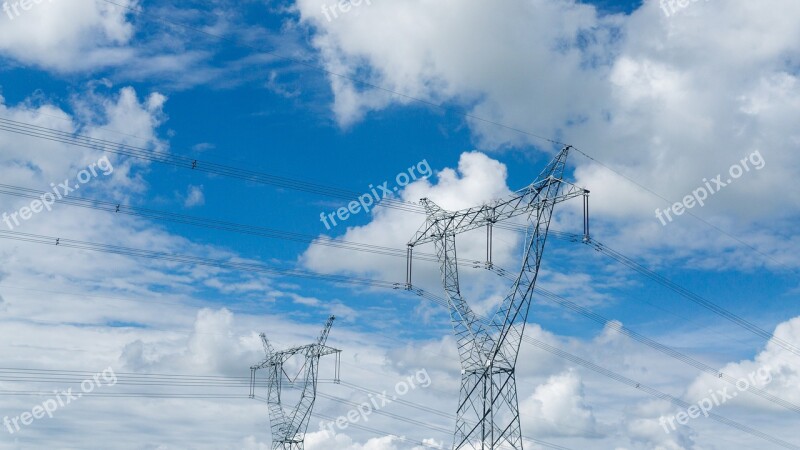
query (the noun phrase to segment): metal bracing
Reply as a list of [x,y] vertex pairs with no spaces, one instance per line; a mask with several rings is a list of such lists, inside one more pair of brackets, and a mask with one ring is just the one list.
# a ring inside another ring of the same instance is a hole
[[[262,362],[251,367],[251,398],[255,397],[255,383],[257,370],[265,370],[267,378],[267,401],[271,426],[273,450],[304,450],[304,440],[311,414],[316,398],[319,373],[319,362],[321,357],[333,354],[337,355],[335,381],[339,381],[339,356],[342,351],[326,345],[326,343],[335,317],[331,315],[315,344],[291,348],[287,350],[276,352],[264,334],[260,334],[266,357]],[[301,390],[300,399],[291,412],[285,409],[281,399],[282,386],[286,380]],[[293,379],[285,372],[284,365],[289,359],[299,354],[305,358],[304,363],[298,374]],[[296,380],[302,376],[301,382]]]
[[[492,450],[501,448],[522,449],[522,441],[515,374],[515,367],[547,236],[555,205],[575,197],[588,195],[588,191],[562,180],[570,147],[565,147],[531,185],[502,200],[456,212],[445,211],[428,199],[421,200],[427,211],[426,222],[408,243],[407,289],[412,289],[411,272],[414,247],[426,243],[434,243],[440,265],[442,282],[447,296],[462,367],[462,378],[453,448],[457,450],[466,449]],[[481,321],[460,293],[456,243],[456,234],[487,226],[487,267],[491,269],[491,249],[492,227],[496,223],[526,214],[529,218],[521,268],[509,292],[490,321]],[[588,221],[584,226],[588,233]]]

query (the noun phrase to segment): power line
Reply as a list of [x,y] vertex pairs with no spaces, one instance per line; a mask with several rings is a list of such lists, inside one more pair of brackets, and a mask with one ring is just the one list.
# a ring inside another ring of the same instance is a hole
[[[596,249],[664,285],[693,301],[697,302],[698,296],[672,282],[608,247],[595,241],[591,242]],[[716,376],[720,376],[730,383],[735,383],[736,380],[719,372],[711,367],[673,350],[654,341],[647,343],[643,342],[645,336],[635,337],[633,333],[629,336],[663,353],[667,351],[674,352],[671,356],[705,372]],[[152,218],[165,217],[205,226],[204,221],[213,224],[222,224],[229,231],[242,231],[246,232],[260,229],[257,227],[249,227],[228,222],[210,221],[174,214],[142,209],[142,215]],[[404,250],[353,243],[351,250],[364,251],[400,257],[405,257]],[[739,325],[750,323],[744,319],[707,300],[701,298],[698,304],[704,306]],[[793,345],[751,324],[745,328],[751,331],[759,330],[756,334],[785,348],[792,352]],[[759,395],[772,402],[796,412],[800,412],[800,407],[763,391],[756,389],[753,394]],[[569,309],[576,310],[577,305],[538,288],[537,290],[545,295],[549,300],[558,302]],[[122,208],[109,202],[89,201],[101,204],[105,203],[105,210],[110,211],[114,208],[133,213],[140,209],[126,206]],[[0,184],[0,193],[9,193],[3,189],[12,189],[35,196],[40,192]],[[266,230],[267,236],[272,237],[284,236],[288,234],[290,238],[303,236],[295,233],[286,233],[275,230]],[[602,316],[590,316],[591,312],[582,308],[578,312],[594,320],[598,318],[605,323],[610,321]],[[464,263],[467,266],[476,268],[483,267],[477,261]],[[423,254],[419,255],[430,261],[435,261],[435,255],[427,255]],[[555,234],[574,239],[578,236],[566,233]],[[38,236],[52,243],[59,238]],[[83,199],[72,199],[77,201],[78,206],[86,205]],[[340,241],[319,241],[323,245]],[[370,251],[369,247],[375,247],[383,252]],[[61,245],[68,246],[71,241],[65,240]],[[494,270],[502,275],[503,270],[498,267]],[[307,276],[313,273],[303,272],[301,276]],[[218,262],[213,263],[218,267]]]
[[320,279],[332,282],[394,289],[399,287],[398,283],[337,275],[326,275],[298,269],[284,269],[258,264],[218,260],[188,255],[180,255],[102,244],[11,231],[0,230],[0,239],[8,239],[17,241],[84,250],[173,262],[239,270],[246,272],[267,273],[292,277]]
[[[602,325],[612,327],[615,331],[666,355],[722,380],[733,386],[737,384],[737,379],[674,349],[642,335],[609,319],[543,288],[535,288],[537,292],[545,299],[590,319]],[[791,402],[771,394],[765,390],[752,385],[747,391],[796,413],[800,413],[800,407]]]
[[[65,197],[53,200],[55,204],[63,204],[117,214],[171,222],[218,230],[267,238],[287,240],[301,243],[344,248],[349,249],[359,249],[378,254],[383,254],[405,258],[405,250],[357,242],[334,239],[322,239],[316,236],[268,228],[192,216],[127,205],[122,203],[97,200],[79,197]],[[0,184],[0,194],[29,199],[38,199],[47,192],[12,185]],[[422,256],[432,258],[436,255],[428,254]]]
[[677,293],[692,302],[733,323],[759,337],[763,338],[768,342],[772,342],[784,349],[800,357],[800,349],[789,342],[780,338],[721,306],[681,286],[669,279],[649,269],[637,262],[601,243],[591,239],[587,244],[602,253]]
[[[689,403],[629,378],[565,351],[530,336],[523,335],[522,340],[540,349],[593,371],[606,377],[648,394],[655,398],[668,402],[683,409],[687,409],[693,405]],[[751,435],[766,440],[784,448],[798,450],[800,447],[727,418],[711,411],[708,417],[717,422]],[[429,293],[423,293],[424,297],[444,307],[448,307],[445,299]],[[482,316],[475,315],[485,326],[490,326],[492,321]]]
[[[66,197],[54,202],[113,213],[171,222],[261,237],[306,243],[312,245],[327,246],[401,258],[406,258],[406,250],[338,239],[322,239],[318,236],[307,235],[262,227],[222,221],[132,206],[119,203],[76,197]],[[716,304],[704,299],[647,268],[628,257],[595,240],[591,240],[588,244],[598,251],[657,282],[742,327],[769,341],[773,339],[789,350],[793,346]],[[12,185],[0,184],[0,194],[30,199],[40,198],[45,192]],[[551,231],[554,237],[573,242],[584,242],[584,236],[558,231]],[[498,223],[494,227],[519,232],[527,230],[524,225],[510,223],[506,225]],[[473,261],[459,261],[460,266],[470,268],[484,268],[484,261]],[[437,261],[436,255],[428,253],[418,253],[419,259],[431,262]]]
[[[163,394],[143,392],[119,393],[93,393],[81,393],[81,397],[114,398],[150,398],[173,399],[248,399],[248,395],[231,395],[199,393],[191,393],[183,394],[167,393]],[[34,391],[26,391],[0,390],[0,395],[17,396],[34,396],[39,397],[52,395],[52,392]]]
[[[70,240],[65,240],[65,247],[132,256],[225,268],[235,268],[239,270],[252,271],[277,272],[289,276],[300,276],[306,278],[318,278],[339,283],[349,283],[383,288],[400,289],[404,284],[385,281],[363,279],[340,276],[321,275],[303,271],[286,271],[268,268],[262,265],[233,263],[196,257],[179,256],[156,252]],[[523,335],[522,340],[534,346],[626,385],[647,393],[656,398],[667,401],[682,408],[689,408],[690,404],[636,381],[531,337]],[[718,422],[752,435],[769,441],[786,448],[798,450],[800,448],[786,442],[714,413],[710,413],[709,417]],[[60,238],[14,232],[0,231],[0,238],[49,245],[60,245]],[[438,304],[447,308],[448,304],[446,300],[416,287],[413,292]],[[485,324],[490,324],[484,316],[475,316]]]
[[[340,248],[402,258],[406,256],[406,250],[336,239],[322,239],[318,237],[291,232],[196,217],[91,199],[66,197],[55,202],[114,213],[141,217],[251,235]],[[743,318],[677,284],[626,256],[595,240],[589,243],[593,248],[641,274],[672,290],[682,296],[733,323],[768,341],[772,340],[785,349],[800,356],[800,349]],[[0,184],[0,194],[33,199],[40,198],[45,192],[10,185]],[[563,232],[552,232],[557,237],[583,243],[583,237]],[[460,261],[459,266],[477,268],[483,267],[483,262],[477,261]],[[435,254],[419,253],[419,259],[431,262],[437,260]],[[525,227],[521,225],[509,224],[505,229],[522,232]]]
[[[338,240],[321,240],[317,237],[272,229],[202,218],[90,199],[66,197],[56,202],[65,204],[120,214],[132,215],[157,220],[164,220],[214,229],[241,233],[263,237],[288,240],[318,245],[338,247],[350,250],[406,258],[406,251],[402,249]],[[695,294],[599,242],[592,240],[591,245],[597,250],[625,265],[694,301],[699,297]],[[626,329],[620,330],[620,332],[661,352],[673,352],[671,356],[705,372],[724,379],[734,385],[737,379],[721,373],[711,367],[658,343]],[[755,328],[758,336],[792,348],[791,344],[757,327],[744,319],[705,299],[701,299],[700,304],[738,325],[749,324],[746,328],[751,331]],[[579,313],[602,324],[612,322],[550,292],[536,288],[547,299]],[[33,199],[40,198],[44,192],[10,185],[0,184],[0,194],[4,194]],[[754,393],[795,412],[800,412],[800,407],[756,388]],[[553,232],[555,237],[576,241],[583,241],[582,236],[561,232]],[[480,261],[461,261],[460,265],[473,268],[481,268],[485,265]],[[430,261],[437,261],[435,254],[419,253],[419,259]],[[496,266],[494,271],[504,277],[506,271]]]
[[[56,202],[76,206],[158,220],[165,220],[185,224],[264,237],[335,247],[397,257],[406,257],[406,250],[349,241],[321,239],[309,235],[235,223],[202,218],[124,205],[118,203],[89,199],[64,197]],[[592,240],[591,244],[595,249],[657,282],[726,319],[768,341],[772,340],[785,349],[799,355],[800,351],[796,347],[751,323],[745,319],[698,295],[647,268],[596,240]],[[45,192],[10,185],[0,184],[0,194],[36,199]],[[461,261],[462,266],[477,268],[484,266],[482,261]],[[580,236],[560,232],[554,232],[554,236],[574,240]],[[420,253],[420,259],[428,261],[436,261],[436,255]],[[512,226],[507,229],[522,230],[522,225],[516,228]],[[63,245],[68,246],[68,240],[64,240]]]
[[[778,265],[794,273],[798,269],[790,267],[784,263],[779,261],[770,255],[762,252],[755,247],[736,236],[724,230],[695,214],[687,208],[684,212],[695,219],[752,251],[765,259],[769,260]],[[572,147],[579,153],[588,159],[648,193],[670,204],[676,203],[624,174],[599,161],[585,152],[575,147]]]
[[[54,199],[54,203],[96,210],[116,214],[171,222],[199,227],[260,237],[290,241],[319,246],[326,246],[390,256],[406,258],[406,250],[395,248],[339,239],[328,239],[317,236],[269,228],[193,216],[133,206],[118,202],[105,201],[81,197],[64,197],[60,199]],[[48,192],[0,183],[0,195],[4,195],[34,200],[39,199]],[[524,225],[506,224],[505,228],[497,224],[496,228],[502,228],[509,231],[524,232]],[[436,255],[429,253],[419,253],[420,259],[428,261],[436,261]],[[483,261],[464,261],[461,266],[470,267],[483,264]]]
[[[0,368],[0,382],[26,382],[78,384],[95,373],[88,371],[45,369]],[[114,374],[120,379],[113,385],[132,385],[122,380],[130,378],[144,378],[150,380],[166,380],[165,384],[150,384],[157,386],[179,386],[174,380],[229,380],[238,383],[232,386],[205,382],[207,384],[189,384],[190,387],[235,387],[245,389],[250,382],[249,377],[238,377],[207,375],[167,374],[118,372]],[[451,430],[400,415],[377,409],[370,412],[420,427],[448,434]],[[107,396],[124,397],[177,398],[193,398],[199,394],[161,393],[143,393],[111,393]],[[416,403],[397,398],[391,402],[437,415],[448,420],[454,420],[453,416],[438,410]],[[339,383],[332,379],[320,379],[319,383],[339,384],[351,390],[380,396],[380,392],[343,381]],[[355,407],[362,405],[331,394],[317,393],[320,397],[343,404]],[[37,374],[37,378],[34,382],[27,379],[16,379],[4,377],[5,373]],[[21,391],[4,391],[9,395],[48,395],[49,393],[38,391]],[[218,394],[205,394],[205,398],[242,398],[241,396]],[[284,381],[283,384],[291,387],[295,384],[303,384]],[[259,383],[257,387],[266,387],[266,383]],[[554,448],[565,448],[549,444]],[[536,440],[526,437],[525,438],[536,442]],[[100,398],[104,395],[95,395]]]
[[[237,179],[320,195],[350,200],[358,198],[362,193],[276,175],[214,163],[176,154],[152,151],[146,148],[96,138],[76,133],[70,133],[55,129],[31,124],[0,117],[0,130],[26,136],[119,155],[214,175]],[[382,206],[409,212],[421,212],[421,206],[390,197],[385,197],[380,202]]]

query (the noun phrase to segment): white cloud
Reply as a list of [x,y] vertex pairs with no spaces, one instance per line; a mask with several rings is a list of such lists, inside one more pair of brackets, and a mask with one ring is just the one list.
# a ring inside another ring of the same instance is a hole
[[[447,168],[437,172],[435,185],[429,180],[420,180],[409,185],[398,194],[404,201],[417,202],[423,198],[428,198],[444,209],[454,211],[509,195],[510,191],[506,184],[506,170],[504,165],[479,152],[468,152],[461,155],[457,169]],[[307,268],[324,273],[333,273],[337,272],[362,274],[385,280],[400,280],[405,274],[405,258],[394,259],[379,255],[362,254],[357,258],[347,257],[345,251],[325,246],[310,246],[300,258],[301,263]],[[383,207],[373,209],[371,222],[364,226],[349,227],[345,233],[334,239],[373,244],[391,248],[404,249],[408,241],[424,223],[425,214],[410,214],[406,211]],[[494,261],[502,267],[511,266],[513,259],[512,254],[520,243],[520,234],[505,230],[495,230]],[[478,292],[494,292],[494,288],[503,283],[495,276],[484,271],[464,269],[473,281],[465,283],[465,288],[475,289],[476,297]],[[432,263],[420,261],[414,263],[418,268],[414,273],[414,284],[423,287],[435,286],[431,291],[439,293],[438,268]],[[459,258],[465,260],[485,260],[485,242],[472,239],[459,239]],[[483,313],[501,298],[494,296],[475,309]],[[433,244],[415,248],[417,252],[431,254],[436,253]],[[486,233],[478,229],[472,236]]]
[[550,377],[545,384],[538,386],[532,395],[520,403],[520,414],[525,418],[524,425],[526,432],[533,436],[549,437],[554,436],[582,436],[591,438],[597,436],[597,423],[591,408],[586,405],[583,391],[584,387],[579,376],[575,372],[570,371]]
[[360,443],[356,441],[351,437],[343,433],[327,433],[324,431],[309,433],[306,439],[306,448],[309,450],[402,450],[406,449],[411,450],[424,450],[436,447],[443,444],[432,439],[424,439],[425,446],[415,445],[405,442],[401,437],[391,436],[387,436],[368,439],[365,443]]
[[[800,403],[800,356],[790,352],[773,341],[769,341],[761,352],[756,355],[753,359],[730,363],[719,369],[723,373],[738,380],[746,380],[740,386],[754,386],[766,391],[774,396],[797,405]],[[721,389],[727,387],[733,392],[739,390],[711,375],[702,375],[692,382],[687,391],[687,398],[695,401],[709,396],[709,389]],[[775,339],[796,347],[800,341],[800,316],[777,325],[773,335]],[[780,407],[753,395],[746,395],[740,392],[736,398],[725,405],[730,406],[739,406],[743,404],[759,408],[775,409]]]
[[[40,2],[22,2],[33,6],[28,11],[18,7],[19,16],[12,8],[10,12],[6,11],[0,18],[0,53],[25,64],[63,71],[81,70],[123,63],[131,57],[132,51],[125,46],[133,35],[134,29],[127,19],[127,10],[106,2],[91,0],[51,0]],[[137,0],[119,0],[123,6],[137,6]],[[4,2],[13,7],[21,2]]]
[[[336,73],[354,76],[359,66],[372,68],[370,81],[408,95],[436,102],[450,100],[479,101],[474,111],[504,113],[504,118],[523,112],[533,114],[525,119],[525,124],[540,123],[543,130],[563,120],[573,111],[571,101],[587,104],[592,87],[597,84],[581,67],[582,57],[574,48],[554,48],[553,43],[571,43],[577,30],[587,30],[596,25],[597,19],[592,7],[571,2],[531,1],[491,5],[466,5],[454,0],[439,1],[417,0],[400,3],[378,2],[328,22],[321,13],[322,0],[299,0],[297,4],[304,22],[317,29],[313,43],[320,51],[328,69]],[[377,90],[355,86],[351,82],[334,76],[331,81],[336,97],[334,110],[341,124],[348,125],[370,111],[383,108],[394,102],[408,103],[407,99],[389,96]],[[573,89],[560,91],[562,102],[546,102],[543,98],[555,99],[553,88],[569,83]],[[547,70],[535,67],[531,62],[537,59],[548,59]],[[522,106],[531,100],[536,107]],[[479,33],[474,30],[489,30],[493,33]],[[510,80],[498,80],[510,75]]]
[[205,205],[205,199],[202,185],[198,186],[190,185],[188,188],[187,193],[184,200],[184,207],[189,208]]
[[[800,93],[796,68],[800,55],[800,5],[792,0],[701,2],[667,19],[656,1],[649,1],[630,15],[598,16],[593,6],[574,1],[536,0],[496,4],[463,4],[456,1],[429,1],[383,2],[356,9],[328,22],[321,13],[322,0],[297,0],[301,21],[313,31],[313,42],[329,71],[358,78],[430,102],[452,102],[465,105],[470,114],[573,144],[632,179],[675,201],[757,149],[762,152],[769,168],[738,181],[694,213],[751,242],[763,252],[791,265],[800,264],[764,227],[763,218],[796,219],[800,194],[784,189],[800,176],[797,154],[800,138],[795,124],[800,118]],[[592,190],[592,210],[598,233],[643,250],[687,245],[687,236],[693,236],[693,252],[718,254],[717,266],[726,267],[742,259],[736,243],[687,216],[663,229],[652,212],[670,205],[576,154],[577,183]],[[411,100],[330,76],[335,98],[332,108],[340,124],[346,128],[369,113],[397,103],[410,104]],[[499,148],[526,143],[547,147],[543,141],[477,120],[467,120],[481,148]],[[696,264],[710,266],[714,263],[697,258]]]
[[624,430],[627,434],[632,442],[647,449],[660,450],[686,450],[698,448],[692,437],[696,434],[689,428],[684,427],[669,434],[665,433],[657,418],[643,418],[637,417],[630,420]]

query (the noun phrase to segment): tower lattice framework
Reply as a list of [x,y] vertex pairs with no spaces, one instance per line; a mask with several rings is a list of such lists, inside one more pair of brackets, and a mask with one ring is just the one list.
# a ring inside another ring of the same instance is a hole
[[[455,212],[445,211],[428,199],[421,200],[427,211],[426,222],[408,243],[407,289],[412,289],[411,274],[414,247],[427,243],[434,243],[441,270],[441,276],[447,297],[462,368],[462,376],[453,449],[473,449],[486,450],[523,448],[515,373],[515,367],[547,236],[555,205],[575,197],[584,196],[584,231],[588,235],[588,191],[562,180],[570,147],[564,147],[533,183],[509,197],[484,205]],[[525,214],[529,216],[521,268],[510,289],[491,320],[481,320],[472,310],[460,292],[456,240],[456,235],[482,227],[487,227],[487,268],[492,269],[491,252],[492,228],[495,224]]]
[[[251,384],[250,397],[255,398],[256,376],[258,370],[265,370],[267,378],[267,399],[272,436],[272,450],[303,450],[305,437],[316,397],[319,374],[319,361],[324,356],[336,354],[335,382],[339,382],[339,363],[341,350],[325,345],[335,318],[331,315],[317,340],[312,344],[281,351],[275,351],[264,333],[260,334],[266,357],[262,362],[251,367]],[[283,385],[288,383],[301,390],[300,401],[289,411],[284,408],[281,397]],[[302,355],[306,359],[299,373],[294,378],[289,376],[284,369],[284,364],[295,355]]]

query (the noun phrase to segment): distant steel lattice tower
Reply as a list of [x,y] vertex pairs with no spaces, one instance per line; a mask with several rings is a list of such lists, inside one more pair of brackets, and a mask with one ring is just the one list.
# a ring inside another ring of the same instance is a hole
[[[523,449],[515,374],[515,367],[554,207],[558,203],[580,196],[584,196],[584,233],[588,236],[588,191],[562,180],[570,147],[566,146],[561,151],[532,184],[508,197],[489,204],[454,212],[445,211],[426,198],[422,200],[427,212],[426,222],[408,243],[408,255],[406,289],[412,289],[411,274],[414,246],[434,242],[441,269],[441,275],[446,293],[462,366],[462,378],[453,448],[457,450],[466,449],[492,450],[502,448]],[[493,269],[491,255],[492,226],[497,223],[524,214],[529,218],[521,269],[510,290],[491,321],[482,321],[471,309],[460,293],[455,239],[457,234],[487,226],[487,268]]]
[[[256,372],[262,369],[267,370],[267,381],[269,414],[271,425],[273,450],[303,450],[305,437],[314,404],[316,399],[320,357],[336,354],[335,382],[339,381],[340,356],[341,350],[325,345],[335,317],[330,316],[316,343],[276,352],[262,332],[261,337],[266,357],[262,362],[251,367],[251,384],[250,397],[255,398]],[[285,410],[281,400],[282,386],[287,381],[302,390],[300,400],[291,411]],[[306,357],[300,373],[293,379],[284,371],[284,364],[296,354]],[[296,381],[302,375],[302,381]]]

